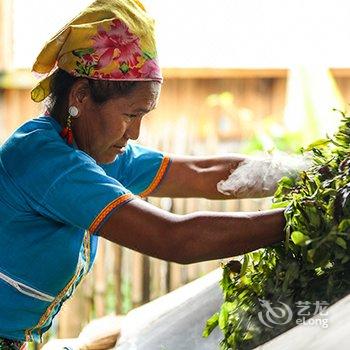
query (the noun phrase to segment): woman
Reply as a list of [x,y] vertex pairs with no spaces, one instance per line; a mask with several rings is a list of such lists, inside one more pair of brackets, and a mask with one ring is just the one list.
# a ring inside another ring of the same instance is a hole
[[0,290],[0,349],[20,349],[26,341],[40,341],[42,334],[49,329],[64,301],[70,297],[81,280],[91,268],[95,255],[99,236],[121,245],[154,257],[183,264],[233,256],[265,246],[281,240],[285,223],[282,210],[253,213],[218,213],[197,212],[185,215],[175,215],[148,204],[136,196],[199,197],[214,199],[261,196],[262,188],[237,189],[237,193],[227,197],[217,191],[217,183],[228,176],[242,161],[245,157],[167,157],[160,152],[127,142],[138,138],[143,117],[157,106],[162,79],[157,61],[153,32],[153,23],[137,0],[99,0],[91,5],[64,28],[44,47],[33,67],[34,71],[48,75],[32,92],[32,99],[39,102],[49,96],[47,113],[22,125],[5,143],[0,150]]

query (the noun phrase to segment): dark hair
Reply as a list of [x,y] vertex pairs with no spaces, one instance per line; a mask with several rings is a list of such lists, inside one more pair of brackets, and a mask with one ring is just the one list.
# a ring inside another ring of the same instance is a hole
[[[78,80],[83,78],[73,76],[59,68],[53,73],[53,77],[51,83],[51,93],[46,102],[46,108],[51,115],[56,117],[67,109],[68,97],[73,84]],[[125,96],[131,93],[140,82],[134,81],[111,81],[90,79],[86,78],[89,84],[90,94],[95,103],[101,104],[112,98]]]

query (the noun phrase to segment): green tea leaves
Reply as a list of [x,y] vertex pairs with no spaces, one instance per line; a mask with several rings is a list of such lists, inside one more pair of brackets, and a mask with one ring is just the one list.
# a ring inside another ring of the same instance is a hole
[[330,141],[329,139],[320,139],[310,144],[304,151],[310,151],[315,148],[318,148],[326,146]]
[[213,330],[217,327],[219,319],[219,313],[215,313],[212,317],[207,320],[205,329],[204,330],[202,334],[203,337],[208,337]]
[[307,235],[306,235],[299,231],[295,231],[291,234],[291,238],[295,245],[301,245],[305,244],[306,241],[310,239],[311,238]]
[[336,243],[337,244],[344,249],[347,249],[347,243],[343,238],[339,237],[335,239],[337,240],[335,241]]
[[[318,140],[305,149],[312,154],[312,166],[306,171],[301,172],[297,179],[285,177],[280,180],[273,199],[273,208],[285,208],[286,225],[285,230],[285,242],[245,255],[240,273],[233,273],[228,266],[224,266],[221,284],[225,300],[220,311],[208,321],[205,334],[209,334],[217,324],[223,332],[223,339],[220,344],[222,350],[251,349],[265,342],[295,325],[295,316],[297,312],[297,303],[307,303],[313,305],[320,301],[331,303],[350,292],[350,117],[342,113],[343,119],[337,133],[331,138]],[[272,328],[262,325],[260,317],[265,310],[261,300],[270,303],[270,313],[276,316],[282,305],[293,313],[293,317],[288,324],[275,324]],[[274,309],[271,305],[277,305]]]

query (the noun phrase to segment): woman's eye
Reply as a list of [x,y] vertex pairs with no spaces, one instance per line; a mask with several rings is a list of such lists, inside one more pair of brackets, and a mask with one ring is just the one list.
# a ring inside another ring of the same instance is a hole
[[125,114],[125,116],[127,116],[129,118],[135,118],[138,116],[134,114]]

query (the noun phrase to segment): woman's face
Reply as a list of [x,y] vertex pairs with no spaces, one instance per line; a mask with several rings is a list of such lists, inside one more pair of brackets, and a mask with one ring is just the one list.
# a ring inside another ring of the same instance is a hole
[[[114,161],[119,154],[123,153],[125,147],[129,139],[136,140],[139,136],[140,129],[142,120],[145,115],[156,107],[160,92],[160,84],[156,82],[143,82],[138,84],[128,96],[113,98],[102,104],[96,104],[88,93],[77,102],[70,104],[75,104],[79,110],[79,114],[77,119],[72,119],[72,127],[75,141],[79,149],[87,153],[99,163],[110,163]],[[79,94],[75,97],[79,98]]]

